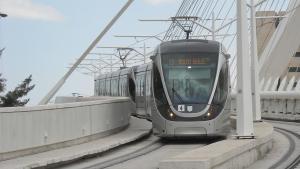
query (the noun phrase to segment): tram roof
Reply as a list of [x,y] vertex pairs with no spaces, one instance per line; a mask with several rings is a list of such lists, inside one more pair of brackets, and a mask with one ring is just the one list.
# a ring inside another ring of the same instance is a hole
[[163,53],[167,53],[186,52],[210,52],[208,53],[214,52],[218,52],[220,48],[220,43],[216,41],[209,40],[193,39],[186,39],[184,40],[175,40],[161,43],[160,48],[160,52]]
[[123,69],[111,72],[112,73],[102,74],[100,75],[95,78],[95,80],[99,79],[103,79],[113,77],[119,76],[126,75],[131,73],[133,68],[132,67],[128,67],[128,68]]
[[140,72],[148,70],[151,70],[152,68],[152,64],[150,63],[152,62],[148,63],[136,66],[133,67],[134,72]]

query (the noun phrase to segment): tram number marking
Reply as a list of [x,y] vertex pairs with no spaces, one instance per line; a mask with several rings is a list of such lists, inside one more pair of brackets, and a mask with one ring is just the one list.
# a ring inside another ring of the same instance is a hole
[[192,112],[193,110],[193,106],[187,106],[187,110],[188,112]]
[[185,111],[185,105],[178,105],[178,111],[181,112]]

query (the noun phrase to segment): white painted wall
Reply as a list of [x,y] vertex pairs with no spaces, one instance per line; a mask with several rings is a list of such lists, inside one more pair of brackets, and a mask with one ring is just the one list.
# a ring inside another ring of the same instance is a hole
[[81,102],[61,104],[37,106],[33,107],[9,108],[0,108],[0,154],[15,151],[47,145],[77,139],[82,137],[96,134],[128,125],[129,123],[130,114],[134,111],[134,106],[129,98],[119,97],[117,98],[109,98],[105,100],[101,99],[101,100]]

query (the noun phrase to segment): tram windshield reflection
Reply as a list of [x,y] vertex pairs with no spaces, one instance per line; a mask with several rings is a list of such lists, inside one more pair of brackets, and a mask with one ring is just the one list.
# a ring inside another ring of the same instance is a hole
[[184,104],[202,104],[204,108],[209,100],[212,90],[216,74],[217,65],[218,61],[218,53],[171,53],[162,55],[162,65],[164,77],[168,92],[173,105]]

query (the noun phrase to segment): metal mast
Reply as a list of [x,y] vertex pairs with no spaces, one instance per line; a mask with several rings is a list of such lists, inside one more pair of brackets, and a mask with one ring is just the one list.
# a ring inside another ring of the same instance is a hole
[[57,83],[49,92],[39,103],[39,105],[47,104],[57,92],[63,85],[68,78],[78,66],[87,56],[97,44],[110,29],[114,24],[127,9],[132,3],[135,0],[128,0],[127,2],[121,9],[117,14],[109,23],[104,29],[96,38],[81,56],[74,64],[69,70]]

